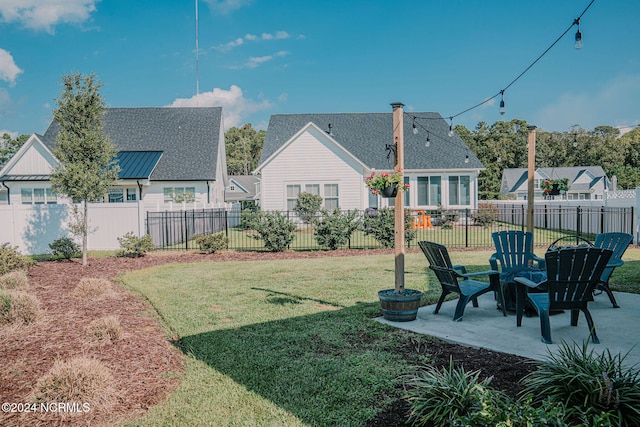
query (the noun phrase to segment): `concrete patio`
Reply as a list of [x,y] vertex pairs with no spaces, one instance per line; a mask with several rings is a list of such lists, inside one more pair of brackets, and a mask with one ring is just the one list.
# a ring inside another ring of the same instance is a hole
[[[419,308],[417,320],[406,322],[390,322],[381,317],[375,320],[385,324],[419,333],[436,337],[446,341],[467,346],[484,348],[540,360],[546,359],[550,352],[556,353],[562,341],[575,342],[582,345],[583,341],[589,339],[589,333],[585,317],[581,312],[577,327],[570,326],[570,311],[550,316],[551,335],[554,344],[547,345],[541,341],[540,322],[538,317],[523,317],[522,326],[516,327],[516,314],[509,312],[506,318],[502,316],[502,311],[497,309],[492,292],[479,297],[479,307],[475,308],[470,304],[466,307],[463,320],[459,322],[452,321],[455,308],[456,300],[444,302],[438,315],[433,314],[435,304]],[[613,354],[627,355],[625,359],[626,366],[640,363],[640,295],[614,292],[616,298],[621,308],[614,309],[605,294],[596,296],[594,302],[589,303],[589,310],[593,317],[600,344],[594,344],[590,341],[589,348],[598,354],[608,350]]]

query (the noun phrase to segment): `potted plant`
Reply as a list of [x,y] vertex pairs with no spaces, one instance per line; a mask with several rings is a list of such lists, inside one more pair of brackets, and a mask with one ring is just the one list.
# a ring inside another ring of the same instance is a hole
[[552,179],[544,180],[541,185],[543,191],[543,195],[549,195],[553,196],[554,195],[563,194],[569,189],[568,182],[568,178],[560,178],[554,180]]
[[372,171],[370,175],[364,179],[365,183],[373,194],[388,198],[396,196],[398,192],[403,192],[409,188],[409,184],[404,184],[404,176],[401,169],[397,168],[392,172],[380,172]]

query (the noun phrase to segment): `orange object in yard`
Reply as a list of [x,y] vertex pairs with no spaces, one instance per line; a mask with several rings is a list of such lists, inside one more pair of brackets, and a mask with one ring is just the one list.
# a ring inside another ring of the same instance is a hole
[[420,210],[416,211],[416,215],[417,213],[414,223],[415,223],[415,227],[419,229],[430,229],[434,226],[432,226],[431,217],[430,215],[426,215],[426,212],[422,210]]

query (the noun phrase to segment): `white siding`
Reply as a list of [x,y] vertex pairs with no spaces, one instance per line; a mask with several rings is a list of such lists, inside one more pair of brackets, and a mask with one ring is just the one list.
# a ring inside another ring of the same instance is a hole
[[52,164],[55,164],[55,160],[47,152],[39,142],[34,141],[22,154],[11,168],[4,173],[14,175],[49,175],[53,169]]
[[362,167],[349,155],[344,152],[317,129],[310,127],[288,145],[262,169],[261,184],[261,206],[263,210],[285,210],[287,206],[286,201],[286,185],[291,184],[301,184],[303,189],[305,184],[328,184],[335,183],[339,185],[339,209],[363,209],[367,199],[366,188],[364,184]]

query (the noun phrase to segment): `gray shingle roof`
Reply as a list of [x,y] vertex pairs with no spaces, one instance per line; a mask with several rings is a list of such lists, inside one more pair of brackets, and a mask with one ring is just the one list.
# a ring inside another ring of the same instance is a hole
[[[609,186],[608,181],[602,166],[577,166],[575,167],[539,168],[535,170],[550,179],[568,178],[571,190],[588,190],[601,180],[605,180],[605,185]],[[515,192],[521,185],[527,181],[528,170],[525,168],[512,168],[503,170],[503,182],[506,183],[506,192]],[[594,177],[592,181],[588,184],[574,184],[573,182],[586,172],[591,173]]]
[[[368,167],[374,169],[393,169],[393,155],[388,161],[385,146],[393,143],[393,113],[343,113],[321,114],[294,114],[272,115],[270,120],[260,161],[260,165],[265,161],[285,143],[306,125],[311,122],[328,132],[330,123],[332,138]],[[438,169],[484,169],[483,165],[456,134],[452,137],[448,137],[449,125],[438,113],[424,112],[420,113],[413,112],[404,114],[404,131],[405,169],[433,170]],[[419,134],[414,135],[412,131],[413,116],[417,117]],[[427,133],[424,128],[428,129],[430,136],[430,147],[425,147]],[[469,163],[464,163],[466,154],[469,154]]]
[[[222,107],[193,107],[185,108],[153,107],[151,108],[109,108],[105,110],[104,120],[105,132],[119,151],[161,151],[163,154],[151,176],[152,180],[214,180],[216,175],[216,162],[222,118]],[[55,148],[55,139],[60,127],[57,122],[53,121],[41,139],[53,152]]]

